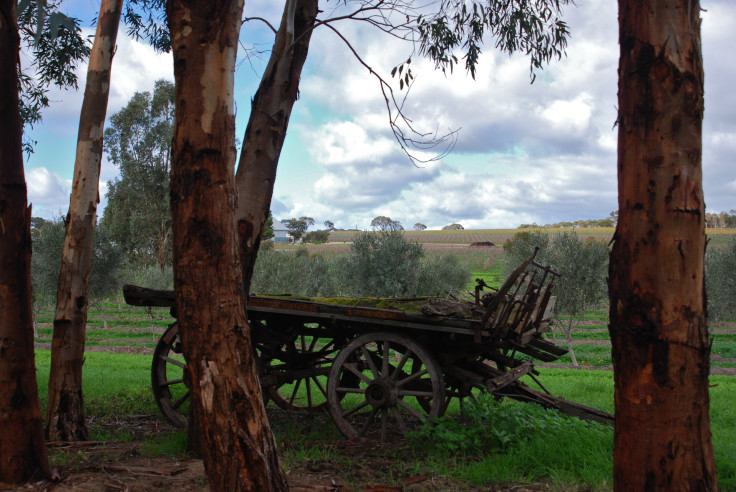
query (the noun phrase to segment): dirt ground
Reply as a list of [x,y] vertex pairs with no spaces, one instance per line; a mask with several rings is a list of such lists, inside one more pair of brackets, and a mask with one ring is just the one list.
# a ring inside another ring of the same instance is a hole
[[[49,451],[52,468],[52,479],[31,482],[21,487],[0,486],[0,490],[109,492],[116,491],[210,491],[202,460],[192,458],[148,457],[143,455],[141,448],[144,441],[159,434],[174,431],[172,427],[162,424],[160,420],[145,416],[133,416],[128,418],[95,425],[115,427],[115,431],[129,431],[134,439],[130,442],[100,441],[73,443],[49,442]],[[466,491],[513,490],[518,492],[551,490],[546,484],[500,484],[495,487],[476,487],[453,480],[447,477],[423,475],[417,476],[407,473],[388,481],[382,479],[389,468],[396,470],[396,458],[408,444],[403,442],[389,444],[365,443],[343,440],[322,442],[317,445],[328,447],[340,455],[340,463],[327,459],[306,460],[297,467],[290,464],[285,467],[290,490],[297,492],[316,491],[357,491],[376,492],[429,491]],[[345,460],[350,463],[349,478],[346,479]],[[272,416],[278,421],[280,415]],[[276,413],[285,413],[277,408]]]

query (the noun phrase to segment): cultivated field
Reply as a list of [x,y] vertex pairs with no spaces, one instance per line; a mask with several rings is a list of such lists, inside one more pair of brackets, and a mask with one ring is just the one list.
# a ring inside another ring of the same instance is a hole
[[[592,228],[562,229],[556,228],[522,229],[437,230],[413,231],[403,231],[406,237],[422,244],[440,244],[467,245],[477,242],[489,242],[500,246],[515,234],[522,231],[541,231],[550,234],[555,234],[559,232],[573,230],[582,238],[590,237],[608,241],[612,238],[614,231],[613,227],[594,227]],[[730,237],[736,234],[736,229],[707,229],[707,234],[712,244],[724,243]],[[328,243],[342,243],[351,242],[357,231],[332,231],[329,237]]]

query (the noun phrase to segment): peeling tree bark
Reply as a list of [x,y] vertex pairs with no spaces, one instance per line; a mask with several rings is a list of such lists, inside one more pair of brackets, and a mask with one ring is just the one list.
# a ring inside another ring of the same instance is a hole
[[237,223],[240,240],[240,261],[243,268],[243,284],[247,292],[250,286],[255,261],[270,208],[279,157],[283,146],[292,109],[297,99],[301,72],[307,57],[311,35],[318,9],[318,0],[290,0],[285,3],[284,12],[269,62],[253,100],[236,176],[238,195]]
[[619,129],[618,154],[619,214],[609,271],[610,321],[615,384],[615,423],[614,484],[616,490],[717,490],[710,430],[708,384],[710,347],[706,322],[704,284],[705,235],[701,161],[703,102],[703,78],[698,0],[620,1]]
[[31,283],[30,273],[31,257],[31,243],[30,228],[31,208],[27,206],[27,195],[22,156],[22,125],[18,104],[17,65],[19,61],[20,38],[16,21],[16,0],[1,0],[0,5],[0,119],[3,123],[0,139],[0,481],[7,484],[24,482],[34,476],[44,478],[50,474],[40,411],[34,358]]
[[46,423],[46,438],[57,440],[87,440],[87,429],[84,419],[82,385],[82,373],[88,305],[88,286],[99,192],[100,165],[103,147],[103,134],[110,84],[110,73],[123,0],[102,0],[95,39],[91,53],[79,126],[73,185],[69,211],[66,218],[66,228],[55,311]]
[[288,490],[281,467],[274,438],[267,421],[250,340],[237,246],[238,238],[235,225],[236,195],[234,177],[235,151],[235,125],[233,95],[233,76],[243,2],[231,0],[196,1],[168,0],[167,19],[172,39],[176,94],[175,131],[172,146],[171,206],[173,219],[174,274],[178,319],[191,387],[192,416],[201,440],[200,449],[212,490]]

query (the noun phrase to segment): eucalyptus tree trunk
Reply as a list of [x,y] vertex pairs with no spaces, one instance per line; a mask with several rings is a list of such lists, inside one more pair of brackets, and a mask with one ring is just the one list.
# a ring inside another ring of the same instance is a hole
[[87,440],[87,430],[84,418],[82,386],[82,376],[88,304],[88,284],[93,246],[97,206],[99,202],[99,180],[103,141],[103,134],[110,84],[110,74],[123,0],[102,0],[94,43],[90,56],[85,92],[80,117],[73,183],[69,211],[66,218],[66,228],[55,311],[46,421],[46,435],[50,440]]
[[619,0],[620,12],[619,118],[618,165],[619,215],[609,269],[610,320],[615,386],[614,486],[616,490],[717,490],[710,429],[708,384],[710,347],[706,322],[704,284],[705,221],[701,163],[703,103],[703,76],[700,35],[700,8],[698,0],[655,1]]
[[287,485],[278,457],[277,447],[266,416],[250,340],[238,253],[238,237],[235,225],[236,195],[234,176],[235,153],[234,72],[243,2],[234,0],[195,1],[169,0],[166,7],[174,57],[176,114],[172,147],[171,204],[173,223],[174,278],[179,326],[191,389],[192,420],[196,423],[202,456],[212,490],[287,490]]
[[238,193],[237,227],[240,238],[240,259],[243,269],[243,283],[247,293],[250,286],[254,264],[270,208],[279,157],[283,146],[292,109],[297,98],[301,72],[307,57],[309,44],[318,9],[318,0],[287,0],[279,29],[276,36],[270,59],[252,103],[251,111],[243,142],[236,178]]
[[33,345],[33,325],[30,269],[31,263],[31,239],[30,230],[31,208],[27,206],[27,195],[22,156],[22,124],[19,111],[18,88],[18,71],[20,40],[16,18],[16,0],[0,0],[0,119],[3,123],[0,135],[0,483],[10,484],[24,482],[34,476],[42,479],[50,474],[39,405]]

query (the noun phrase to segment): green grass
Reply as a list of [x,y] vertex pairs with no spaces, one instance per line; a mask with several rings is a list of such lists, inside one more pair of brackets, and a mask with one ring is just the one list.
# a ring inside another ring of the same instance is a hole
[[[579,365],[604,366],[612,364],[611,357],[611,347],[606,345],[574,344],[574,352]],[[571,364],[572,362],[569,353],[560,357],[557,362],[564,364]],[[564,343],[560,346],[567,347]]]
[[[590,332],[587,326],[585,331],[574,331],[570,334],[573,340],[610,340],[610,336],[607,330],[603,332],[603,331]],[[558,337],[561,335],[557,333]]]
[[164,456],[185,456],[188,452],[186,431],[177,431],[172,433],[160,435],[144,442],[141,447],[141,452],[147,456],[155,457]]
[[727,341],[722,341],[716,338],[713,342],[711,352],[723,357],[728,358],[736,358],[736,343]]
[[712,437],[719,485],[722,491],[736,491],[736,406],[734,402],[736,398],[736,378],[732,376],[710,376],[711,423]]
[[[151,355],[116,354],[100,352],[86,352],[83,368],[83,386],[85,413],[90,416],[103,417],[140,414],[158,415],[158,409],[151,394]],[[50,368],[50,350],[36,349],[37,378],[42,409],[44,414],[48,393],[48,380]]]
[[[498,482],[519,483],[550,483],[561,487],[574,487],[593,490],[610,490],[611,478],[612,429],[578,424],[547,422],[542,418],[544,425],[525,433],[524,438],[507,443],[503,450],[491,453],[459,454],[440,459],[436,451],[416,452],[410,456],[398,456],[394,473],[410,468],[414,472],[448,476],[480,486]],[[88,352],[84,366],[85,410],[88,416],[100,419],[136,415],[159,415],[150,390],[150,356]],[[729,376],[710,376],[711,420],[714,450],[721,490],[736,490],[736,391],[736,378]],[[356,464],[350,458],[339,458],[331,448],[322,447],[322,442],[341,438],[336,428],[324,415],[315,418],[286,412],[295,417],[286,417],[274,428],[287,469],[309,460],[345,460],[346,471]],[[611,412],[613,408],[613,372],[540,368],[540,380],[551,393],[579,403]],[[184,432],[177,432],[147,440],[141,450],[147,455],[182,456],[186,451],[186,437]],[[41,400],[45,407],[50,355],[48,350],[36,350],[36,359]],[[501,408],[511,414],[524,416],[533,405],[504,400]],[[132,438],[126,432],[116,433],[93,427],[91,438],[123,440]],[[451,414],[458,415],[457,409],[450,409]],[[527,381],[534,388],[535,382]]]

